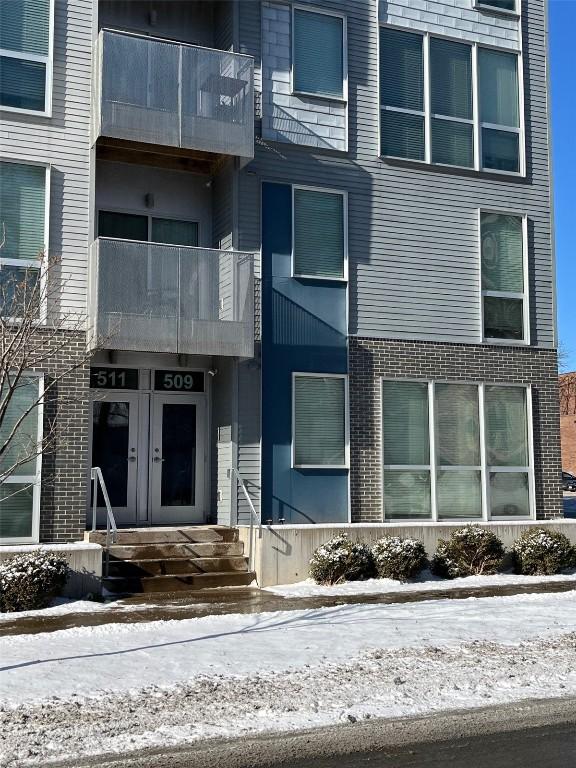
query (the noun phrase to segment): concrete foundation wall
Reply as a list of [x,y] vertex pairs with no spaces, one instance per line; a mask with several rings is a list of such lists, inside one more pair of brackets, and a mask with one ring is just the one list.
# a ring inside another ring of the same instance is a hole
[[14,555],[27,552],[42,551],[54,552],[65,557],[71,569],[71,573],[62,594],[67,597],[81,598],[91,593],[100,595],[101,589],[102,563],[102,547],[98,544],[76,542],[68,544],[34,545],[26,545],[4,546],[0,547],[0,563]]
[[[333,537],[341,533],[347,533],[351,540],[372,544],[383,535],[395,535],[415,538],[422,541],[429,556],[434,553],[439,539],[448,538],[455,529],[462,528],[462,523],[449,524],[409,525],[382,524],[378,525],[363,524],[298,526],[274,526],[263,528],[261,539],[256,530],[254,536],[255,556],[254,560],[258,583],[260,587],[294,583],[308,578],[309,560],[316,549]],[[576,545],[576,520],[553,521],[496,523],[485,523],[480,525],[493,531],[503,542],[508,549],[525,530],[535,526],[563,532]],[[246,555],[249,550],[250,528],[242,527],[240,531],[240,539],[244,542]]]

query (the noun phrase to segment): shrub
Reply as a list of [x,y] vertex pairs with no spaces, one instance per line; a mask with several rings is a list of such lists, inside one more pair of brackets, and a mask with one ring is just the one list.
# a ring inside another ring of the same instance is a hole
[[350,541],[346,533],[336,536],[318,548],[314,553],[310,561],[310,576],[319,584],[333,585],[345,581],[363,580],[375,576],[373,557],[369,547],[364,544]]
[[406,581],[414,577],[427,566],[427,558],[425,549],[422,543],[416,539],[393,536],[385,536],[377,541],[372,548],[372,553],[378,577]]
[[453,578],[473,575],[492,574],[496,572],[501,568],[505,553],[504,547],[500,539],[491,531],[476,525],[469,525],[461,529],[454,531],[448,540],[440,540],[435,554],[431,563],[431,569],[434,574],[447,578]]
[[36,551],[34,552],[18,554],[10,558],[0,565],[0,611],[8,612],[39,609],[47,606],[50,602],[63,588],[69,575],[69,567],[66,559],[52,552],[46,551]]
[[514,544],[512,549],[514,557],[516,572],[525,575],[550,575],[558,573],[562,570],[576,566],[576,551],[566,536],[562,533],[542,528],[531,528],[523,533]]

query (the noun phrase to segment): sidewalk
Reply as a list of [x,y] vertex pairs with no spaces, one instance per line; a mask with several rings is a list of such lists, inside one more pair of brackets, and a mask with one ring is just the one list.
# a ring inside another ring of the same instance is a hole
[[414,583],[412,591],[390,591],[366,594],[340,594],[316,596],[284,596],[254,587],[212,589],[186,593],[140,595],[115,601],[107,604],[94,603],[93,612],[84,601],[80,612],[72,610],[61,613],[37,612],[32,616],[16,616],[12,619],[9,614],[0,615],[0,637],[58,631],[78,627],[92,627],[110,624],[134,624],[157,621],[185,620],[210,616],[308,610],[346,605],[379,605],[401,604],[446,599],[462,600],[473,597],[478,598],[544,593],[555,593],[576,590],[576,579],[568,577],[548,581],[534,577],[525,583],[490,585],[487,575],[487,586],[454,587],[450,581],[423,583],[421,592]]

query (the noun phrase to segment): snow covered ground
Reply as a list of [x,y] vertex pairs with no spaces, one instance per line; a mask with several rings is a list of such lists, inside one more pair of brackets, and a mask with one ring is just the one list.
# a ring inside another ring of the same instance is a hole
[[390,579],[369,579],[364,581],[348,582],[332,586],[318,585],[311,579],[292,584],[269,587],[265,590],[284,597],[306,597],[340,595],[384,594],[388,593],[445,591],[450,589],[485,588],[512,585],[534,585],[562,581],[576,581],[576,573],[548,576],[526,576],[514,574],[502,574],[474,576],[449,580],[434,576],[430,571],[424,571],[417,580],[405,583]]
[[576,694],[576,592],[459,600],[436,600],[420,603],[385,605],[347,605],[320,609],[256,614],[212,616],[189,620],[81,627],[44,634],[0,637],[0,766],[49,765],[51,760],[164,745],[179,745],[205,738],[301,728],[372,717],[391,717],[532,698]]

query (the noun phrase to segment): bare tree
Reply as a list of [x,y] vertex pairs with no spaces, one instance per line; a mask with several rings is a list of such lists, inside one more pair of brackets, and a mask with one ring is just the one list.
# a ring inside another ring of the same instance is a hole
[[[58,425],[63,400],[55,391],[59,383],[87,362],[93,352],[85,344],[74,354],[70,354],[71,337],[86,338],[86,316],[80,313],[61,311],[60,304],[64,286],[59,261],[43,254],[38,255],[38,264],[33,266],[0,265],[0,484],[24,466],[33,462],[39,456],[52,451],[59,440],[66,439]],[[49,400],[52,392],[54,407],[44,410],[44,428],[37,429],[38,408]],[[43,387],[32,387],[32,374],[44,373]],[[0,240],[0,251],[5,241],[4,228]]]
[[576,415],[576,372],[570,373],[563,373],[559,377],[560,414],[564,416],[571,415]]
[[567,372],[566,368],[567,369],[570,352],[563,341],[559,342],[557,354],[558,360],[558,367],[560,372],[563,373]]

